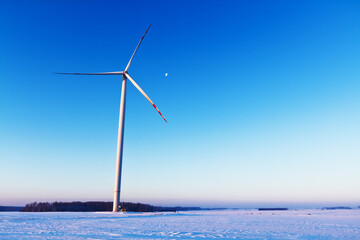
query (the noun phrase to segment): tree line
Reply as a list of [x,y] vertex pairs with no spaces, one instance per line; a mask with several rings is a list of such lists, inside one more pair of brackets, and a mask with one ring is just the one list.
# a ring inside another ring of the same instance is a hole
[[[69,211],[74,212],[83,212],[106,211],[112,211],[113,206],[113,202],[90,201],[88,202],[72,201],[74,202],[35,202],[27,204],[21,211],[24,212],[57,212],[55,211],[65,212]],[[125,202],[120,203],[122,209],[133,212],[149,212],[162,211],[162,208],[154,206],[148,204]]]

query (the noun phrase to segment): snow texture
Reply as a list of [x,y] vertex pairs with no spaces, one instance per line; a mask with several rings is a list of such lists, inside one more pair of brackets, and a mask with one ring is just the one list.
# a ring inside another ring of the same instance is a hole
[[197,211],[173,213],[111,213],[99,212],[95,213],[63,212],[39,213],[0,212],[0,239],[360,239],[360,210],[301,210],[279,211],[235,210],[225,210],[223,211]]

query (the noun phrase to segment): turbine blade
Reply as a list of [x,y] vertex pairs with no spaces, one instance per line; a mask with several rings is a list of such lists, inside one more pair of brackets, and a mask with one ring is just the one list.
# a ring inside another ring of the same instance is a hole
[[134,56],[138,49],[146,34],[151,26],[151,23],[149,26],[142,37],[137,46],[130,59],[126,67],[125,72],[129,69],[131,63],[134,57]]
[[124,72],[124,74],[132,83],[143,95],[152,105],[158,112],[165,121],[167,124],[167,121],[159,110],[156,106],[147,95],[134,80],[130,77],[128,73]]
[[59,74],[74,75],[123,75],[123,72],[122,71],[119,71],[115,72],[111,72],[95,73],[53,73],[55,74]]

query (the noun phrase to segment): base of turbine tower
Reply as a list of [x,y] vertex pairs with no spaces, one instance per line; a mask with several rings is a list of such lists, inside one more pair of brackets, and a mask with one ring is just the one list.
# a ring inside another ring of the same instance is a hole
[[114,207],[112,212],[118,212],[122,211],[120,204],[119,204],[115,210]]

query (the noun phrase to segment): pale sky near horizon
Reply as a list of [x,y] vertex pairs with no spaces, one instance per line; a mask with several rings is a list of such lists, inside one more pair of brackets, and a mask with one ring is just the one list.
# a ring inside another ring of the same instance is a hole
[[168,121],[167,125],[150,104],[129,82],[127,92],[124,155],[121,200],[167,205],[226,206],[238,207],[266,203],[270,205],[278,203],[311,205],[320,203],[360,205],[360,82],[359,58],[360,54],[360,4],[355,1],[114,1],[28,1],[0,1],[0,205],[21,205],[34,201],[113,200],[116,148],[121,82],[120,76],[76,76],[56,75],[52,72],[91,72],[122,71],[148,25],[153,24],[132,63],[129,73],[155,103]]

